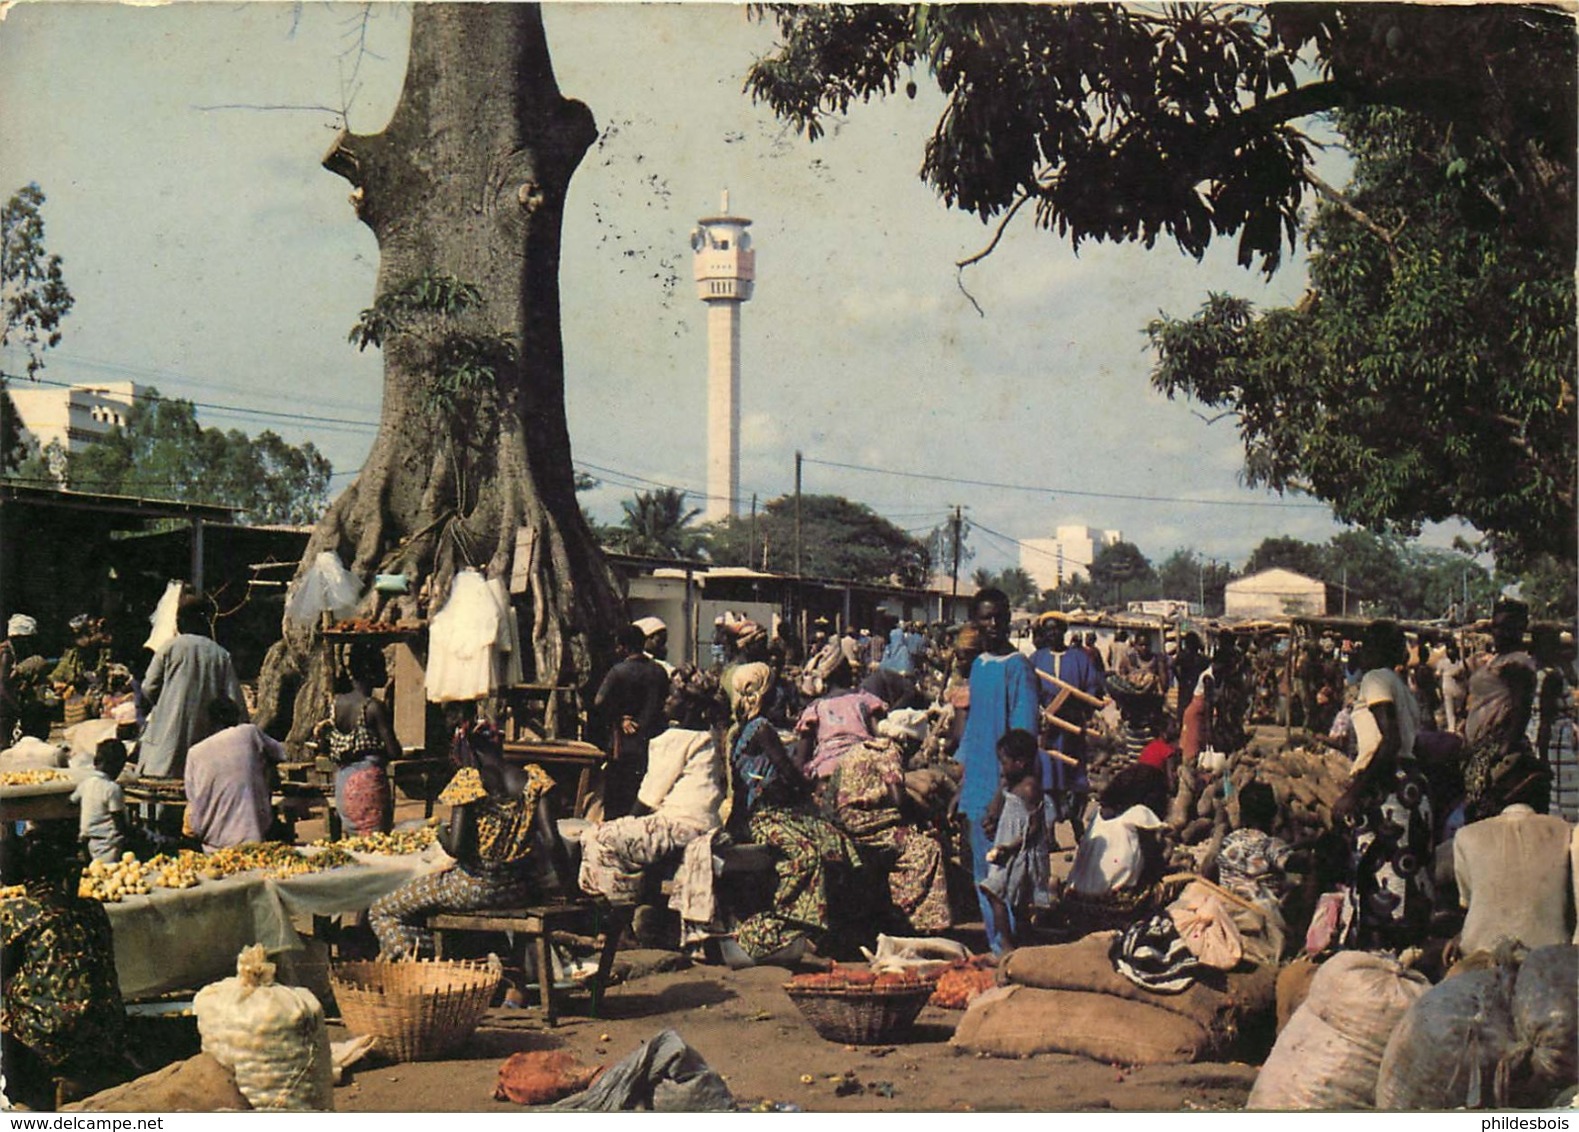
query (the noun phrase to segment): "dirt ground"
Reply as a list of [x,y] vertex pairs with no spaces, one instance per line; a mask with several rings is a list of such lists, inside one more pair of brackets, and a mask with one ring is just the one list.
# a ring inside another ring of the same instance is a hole
[[[514,1051],[569,1050],[585,1065],[612,1064],[664,1029],[673,1028],[722,1075],[737,1098],[751,1106],[767,1101],[822,1112],[987,1111],[1167,1111],[1237,1109],[1243,1105],[1257,1070],[1237,1063],[1121,1068],[1070,1056],[1046,1055],[1023,1061],[974,1057],[948,1044],[961,1013],[927,1006],[911,1033],[891,1047],[853,1047],[823,1040],[781,989],[789,973],[772,967],[732,971],[723,966],[697,965],[674,971],[652,971],[652,967],[683,960],[669,952],[621,952],[620,964],[633,976],[606,994],[601,1019],[590,1018],[587,997],[571,998],[573,1013],[549,1029],[536,1009],[495,1008],[465,1046],[443,1061],[393,1064],[367,1061],[353,1068],[335,1092],[336,1110],[356,1112],[519,1111],[517,1104],[492,1098],[500,1064]],[[347,1036],[339,1026],[330,1026],[333,1041]]]

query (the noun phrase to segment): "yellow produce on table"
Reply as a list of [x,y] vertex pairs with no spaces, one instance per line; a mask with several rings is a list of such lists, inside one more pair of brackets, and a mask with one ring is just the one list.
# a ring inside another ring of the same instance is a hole
[[399,830],[387,833],[377,832],[349,836],[337,841],[322,840],[314,842],[315,846],[338,849],[351,853],[362,853],[392,855],[402,855],[421,851],[436,841],[436,828],[429,824],[415,829]]
[[69,780],[71,776],[63,770],[51,769],[30,769],[0,772],[0,787],[36,785]]

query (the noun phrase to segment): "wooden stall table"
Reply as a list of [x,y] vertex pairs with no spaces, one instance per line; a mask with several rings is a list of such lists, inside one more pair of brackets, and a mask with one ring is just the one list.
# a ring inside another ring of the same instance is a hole
[[0,819],[8,826],[13,822],[77,819],[79,807],[69,799],[77,785],[92,773],[91,768],[56,768],[57,777],[45,782],[13,785],[0,785]]
[[503,743],[504,758],[515,764],[537,763],[559,783],[574,773],[576,781],[572,816],[581,817],[591,791],[592,773],[604,767],[607,757],[603,751],[593,744],[577,740],[551,740],[531,741],[522,740]]

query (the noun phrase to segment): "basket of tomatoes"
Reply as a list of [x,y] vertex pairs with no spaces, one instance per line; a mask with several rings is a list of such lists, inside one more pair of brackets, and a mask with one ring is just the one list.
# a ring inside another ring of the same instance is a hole
[[820,1036],[831,1041],[848,1044],[884,1044],[911,1026],[933,992],[936,978],[914,973],[891,973],[879,975],[865,967],[836,965],[831,971],[797,976],[784,986],[786,993]]

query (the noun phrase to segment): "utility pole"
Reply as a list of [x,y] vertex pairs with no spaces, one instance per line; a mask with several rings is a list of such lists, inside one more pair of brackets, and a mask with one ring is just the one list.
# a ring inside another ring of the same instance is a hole
[[753,492],[752,497],[747,560],[748,564],[756,559],[757,519],[757,504],[758,498],[757,493]]
[[1342,602],[1342,612],[1343,616],[1347,617],[1348,611],[1348,600],[1347,569],[1346,565],[1342,567],[1341,576]]
[[958,598],[958,581],[961,551],[962,523],[961,505],[956,505],[952,521],[952,580],[951,597]]
[[798,449],[795,453],[794,493],[794,557],[795,573],[798,579],[802,573],[802,511],[801,507],[802,489],[802,470],[803,454]]

